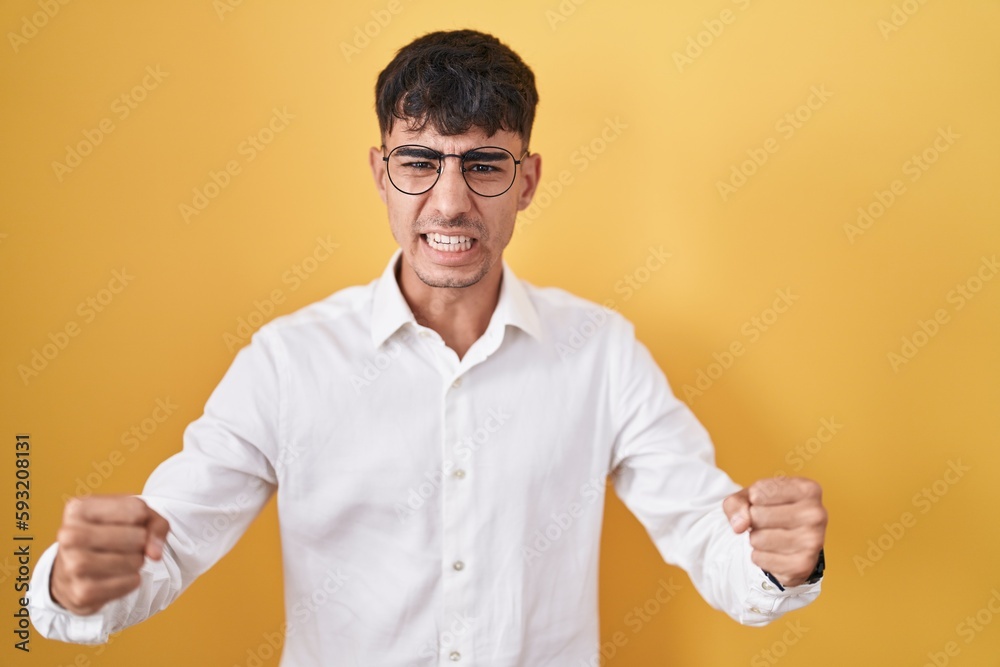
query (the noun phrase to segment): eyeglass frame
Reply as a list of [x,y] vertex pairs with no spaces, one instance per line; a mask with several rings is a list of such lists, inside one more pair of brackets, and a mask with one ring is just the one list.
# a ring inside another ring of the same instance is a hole
[[[496,149],[504,151],[514,160],[514,172],[511,182],[504,191],[494,195],[484,195],[474,189],[465,176],[467,170],[463,166],[461,171],[463,179],[469,189],[478,196],[489,198],[493,198],[501,196],[510,190],[516,180],[517,168],[526,157],[530,156],[530,151],[527,147],[519,158],[514,158],[514,154],[507,149],[499,146],[480,146],[471,149],[462,154],[444,154],[430,147],[418,144],[401,144],[388,151],[387,155],[383,155],[382,160],[386,165],[387,175],[390,182],[397,191],[410,196],[420,196],[430,191],[439,181],[445,165],[445,158],[450,157],[458,158],[463,165],[466,157],[471,153],[484,149]],[[435,154],[439,164],[434,182],[426,189],[417,193],[406,192],[396,185],[391,176],[391,172],[389,168],[389,160],[392,153],[400,148],[413,147],[425,149]],[[387,149],[386,144],[380,144],[383,150]]]

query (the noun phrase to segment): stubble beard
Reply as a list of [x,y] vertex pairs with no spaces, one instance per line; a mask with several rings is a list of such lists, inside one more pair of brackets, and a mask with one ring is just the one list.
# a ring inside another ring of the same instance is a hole
[[414,235],[418,237],[418,243],[424,243],[419,230],[433,228],[452,230],[456,235],[464,232],[476,239],[476,244],[480,246],[479,251],[483,257],[483,261],[476,274],[470,277],[455,277],[435,278],[429,275],[414,263],[413,270],[417,277],[427,286],[437,288],[465,288],[476,284],[486,276],[493,266],[493,262],[484,249],[490,240],[490,236],[484,225],[479,220],[461,216],[450,221],[438,220],[417,220],[412,227]]

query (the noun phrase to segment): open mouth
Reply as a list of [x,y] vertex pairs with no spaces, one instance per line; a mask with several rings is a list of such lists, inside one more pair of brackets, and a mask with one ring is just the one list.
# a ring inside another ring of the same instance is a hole
[[447,235],[436,233],[428,233],[426,234],[421,234],[422,239],[433,249],[444,252],[458,252],[467,251],[471,249],[476,241],[474,238],[462,235]]

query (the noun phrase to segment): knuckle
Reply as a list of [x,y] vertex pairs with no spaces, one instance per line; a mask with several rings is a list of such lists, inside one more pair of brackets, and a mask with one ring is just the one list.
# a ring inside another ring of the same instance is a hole
[[820,529],[821,530],[815,530],[810,532],[810,546],[811,556],[815,559],[818,555],[820,550],[824,547],[825,535],[825,531]]
[[69,526],[62,526],[57,533],[57,540],[61,547],[70,549],[83,547],[87,545],[86,535],[84,532]]
[[85,602],[82,602],[80,594],[78,590],[75,586],[70,586],[64,590],[62,602],[69,608],[74,609],[79,609],[85,606]]
[[826,510],[821,506],[815,506],[810,513],[811,523],[816,526],[826,526],[828,519],[828,515]]
[[64,507],[63,517],[64,521],[68,522],[76,520],[82,515],[84,499],[76,497],[68,499]]
[[80,558],[73,555],[68,555],[62,562],[64,573],[73,580],[82,580],[85,576],[87,572],[87,568],[85,562]]
[[799,515],[800,524],[804,526],[811,526],[820,527],[825,525],[826,521],[826,512],[822,507],[816,506],[810,506],[802,509]]
[[140,499],[133,496],[123,496],[121,499],[122,505],[127,511],[131,519],[138,521],[145,518],[147,513],[147,505]]
[[760,480],[753,483],[749,488],[748,496],[751,503],[756,504],[761,502],[774,493],[774,480],[769,479],[767,480]]
[[69,594],[70,600],[75,606],[83,608],[92,608],[99,600],[99,588],[94,582],[87,580],[78,580],[72,587]]
[[77,558],[67,558],[63,560],[62,567],[63,572],[72,580],[76,580],[79,579],[83,569],[80,566],[80,560]]
[[807,497],[816,499],[820,499],[822,495],[822,488],[819,483],[811,479],[805,478],[800,478],[799,484],[803,494]]

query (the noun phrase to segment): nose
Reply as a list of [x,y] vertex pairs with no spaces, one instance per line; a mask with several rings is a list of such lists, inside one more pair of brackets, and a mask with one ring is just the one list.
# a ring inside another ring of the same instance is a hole
[[461,158],[449,156],[443,159],[442,170],[437,182],[429,193],[428,205],[445,219],[451,219],[468,212],[472,206],[472,197],[475,196],[466,183],[461,170]]

